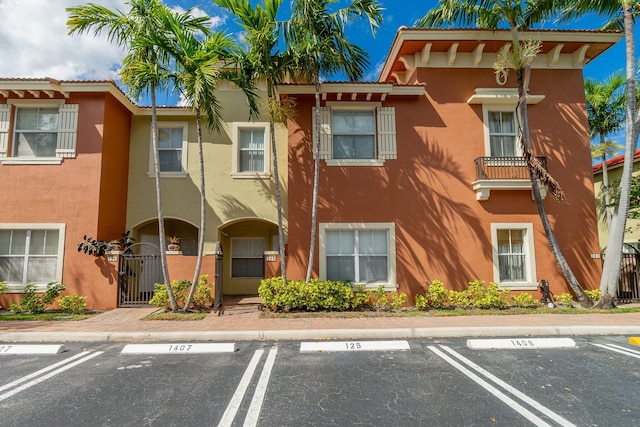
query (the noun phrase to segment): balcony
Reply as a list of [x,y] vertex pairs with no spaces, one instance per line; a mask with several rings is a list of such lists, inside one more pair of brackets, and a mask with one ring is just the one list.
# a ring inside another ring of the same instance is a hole
[[[475,159],[476,171],[476,179],[472,184],[473,188],[476,192],[476,200],[481,201],[489,200],[491,190],[531,190],[531,183],[528,169],[524,157],[480,157]],[[545,169],[547,168],[546,157],[537,157]],[[546,188],[539,183],[542,198],[546,197]]]

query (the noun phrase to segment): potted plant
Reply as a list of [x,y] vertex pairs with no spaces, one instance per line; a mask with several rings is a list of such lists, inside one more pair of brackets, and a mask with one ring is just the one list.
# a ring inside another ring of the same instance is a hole
[[176,236],[173,236],[168,238],[169,241],[168,248],[169,251],[180,251],[180,238]]

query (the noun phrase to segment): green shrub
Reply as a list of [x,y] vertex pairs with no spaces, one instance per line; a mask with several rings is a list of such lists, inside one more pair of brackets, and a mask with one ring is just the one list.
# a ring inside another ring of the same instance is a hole
[[599,290],[601,289],[596,289],[592,290],[585,290],[585,292],[593,301],[597,301],[601,299],[602,297],[602,292]]
[[396,291],[387,292],[383,286],[380,286],[377,290],[369,291],[372,297],[371,299],[373,308],[378,311],[390,311],[401,307],[407,302],[407,295],[404,293],[399,293]]
[[426,310],[429,308],[428,304],[427,299],[424,295],[418,294],[415,297],[415,305],[417,309],[422,310]]
[[445,308],[447,303],[448,297],[448,292],[445,288],[442,282],[438,280],[434,280],[429,286],[424,295],[426,303],[429,308],[433,308],[438,309]]
[[573,299],[573,295],[569,293],[563,293],[559,295],[554,295],[554,300],[556,304],[564,306],[571,307]]
[[[213,285],[208,282],[208,275],[201,275],[197,284],[192,301],[191,307],[201,310],[213,304],[213,298],[212,293],[213,289]],[[183,308],[189,294],[192,282],[188,280],[175,280],[171,282],[171,288],[173,292],[176,303],[179,308]],[[167,311],[171,309],[167,288],[164,284],[155,284],[154,293],[149,303],[152,305],[163,308]]]
[[466,309],[470,307],[472,303],[466,291],[460,291],[450,290],[448,296],[449,305],[454,308]]
[[525,308],[534,307],[540,305],[539,301],[535,300],[532,294],[524,292],[516,296],[513,296],[512,299],[514,303],[517,307]]
[[65,296],[58,299],[58,304],[60,309],[65,312],[73,314],[79,314],[83,312],[86,307],[86,297],[73,294]]
[[46,308],[54,302],[54,301],[66,287],[58,282],[50,282],[47,286],[46,291],[42,294],[36,294],[37,286],[32,283],[25,285],[23,293],[24,295],[18,304],[14,303],[10,304],[9,310],[16,313],[28,313],[35,314],[44,312]]
[[283,311],[300,310],[313,311],[324,310],[341,311],[361,308],[370,300],[370,294],[365,292],[361,286],[354,292],[350,283],[339,281],[326,281],[313,279],[307,284],[303,281],[289,281],[285,284],[280,276],[262,280],[258,292],[262,300],[263,305],[273,311]]
[[491,282],[489,285],[485,286],[485,282],[481,280],[477,280],[475,281],[469,282],[469,287],[462,293],[466,293],[471,305],[477,308],[484,309],[488,309],[492,308],[503,309],[508,306],[507,300],[509,297],[509,290],[500,290],[498,284]]
[[0,284],[0,295],[2,295],[6,293],[7,291],[7,282],[5,281],[1,281]]

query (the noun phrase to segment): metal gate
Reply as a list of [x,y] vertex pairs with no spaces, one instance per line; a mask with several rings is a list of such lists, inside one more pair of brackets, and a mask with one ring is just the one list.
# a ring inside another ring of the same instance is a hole
[[143,246],[149,252],[159,252],[156,246],[146,243],[139,243],[134,245],[120,257],[119,274],[119,307],[147,305],[153,295],[154,287],[156,283],[163,283],[160,254],[156,253],[146,253],[138,254],[133,250],[136,245],[138,250]]
[[635,302],[640,301],[640,296],[638,286],[639,281],[640,255],[636,250],[631,253],[623,253],[621,263],[618,282],[617,293],[617,300],[620,302]]

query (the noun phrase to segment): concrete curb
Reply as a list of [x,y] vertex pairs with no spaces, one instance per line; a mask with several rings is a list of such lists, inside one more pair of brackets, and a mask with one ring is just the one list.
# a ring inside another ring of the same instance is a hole
[[640,325],[637,326],[549,326],[531,327],[513,326],[491,327],[455,327],[421,328],[371,329],[326,329],[304,330],[266,330],[244,331],[192,331],[170,332],[44,332],[8,332],[0,333],[0,342],[150,342],[167,341],[176,342],[199,341],[223,341],[292,340],[369,339],[483,337],[525,336],[596,335],[640,335]]

